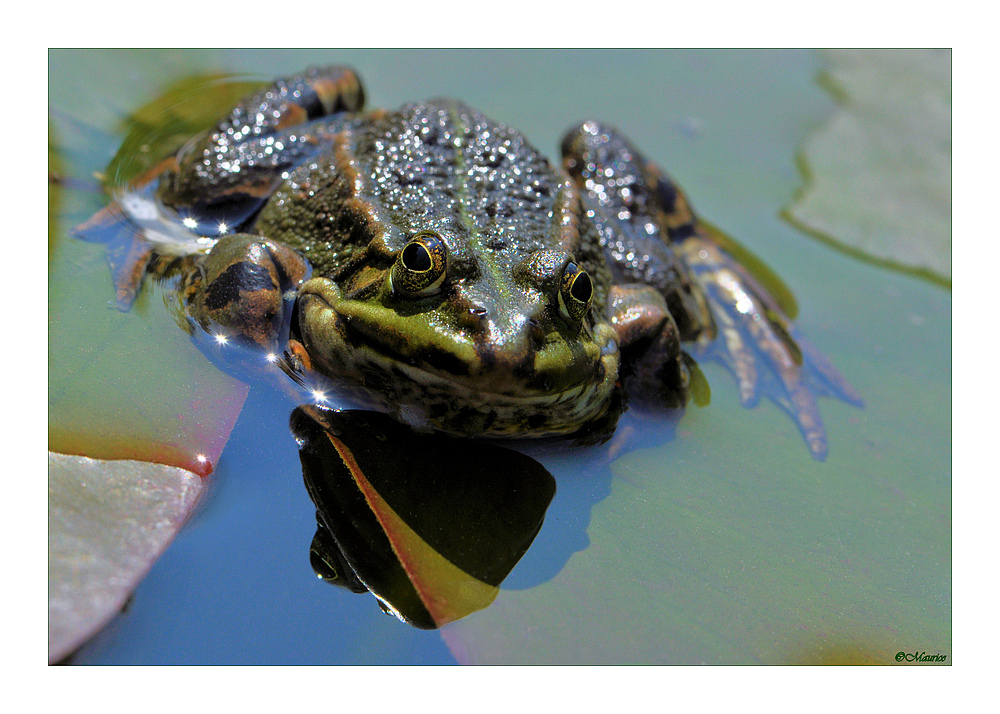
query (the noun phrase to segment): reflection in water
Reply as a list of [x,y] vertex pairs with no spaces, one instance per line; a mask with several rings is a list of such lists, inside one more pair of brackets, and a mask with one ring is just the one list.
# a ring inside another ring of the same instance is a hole
[[317,531],[310,550],[310,559],[319,577],[357,592],[371,591],[385,610],[416,627],[434,629],[488,606],[498,594],[499,586],[527,550],[539,530],[555,491],[555,479],[532,458],[498,445],[436,435],[419,434],[380,413],[361,411],[333,411],[310,406],[295,409],[290,426],[299,444],[304,480],[317,509]]

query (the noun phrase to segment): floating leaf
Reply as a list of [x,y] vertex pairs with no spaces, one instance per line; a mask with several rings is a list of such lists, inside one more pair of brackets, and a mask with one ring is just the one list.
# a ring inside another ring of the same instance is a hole
[[49,508],[49,661],[59,661],[105,625],[122,607],[128,596],[183,525],[197,502],[202,489],[201,479],[193,473],[179,468],[129,460],[105,461],[50,452],[48,458]]
[[[217,461],[246,397],[247,386],[224,374],[206,360],[160,302],[165,296],[157,286],[149,284],[131,311],[123,312],[114,308],[114,290],[103,247],[67,238],[72,218],[50,221],[50,245],[54,246],[49,267],[49,345],[48,360],[49,448],[54,451],[111,459],[139,459],[174,465],[205,475]],[[81,203],[81,191],[70,186],[50,185],[51,202]]]
[[801,160],[807,183],[785,215],[798,226],[842,248],[950,286],[951,271],[951,50],[908,50],[878,51],[838,50],[823,53],[829,65],[824,78],[841,106],[838,112],[804,144]]
[[[104,458],[138,459],[173,465],[203,474],[212,471],[240,411],[248,387],[218,370],[199,353],[185,333],[178,328],[162,305],[149,306],[150,292],[144,293],[132,313],[120,313],[107,303],[112,288],[100,253],[89,258],[99,262],[106,284],[102,289],[66,273],[50,283],[49,386],[49,448],[54,451]],[[65,246],[66,254],[78,253],[79,246]]]

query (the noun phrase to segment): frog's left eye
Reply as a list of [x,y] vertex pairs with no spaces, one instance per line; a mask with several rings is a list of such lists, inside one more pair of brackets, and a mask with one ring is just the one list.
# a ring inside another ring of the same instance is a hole
[[574,262],[568,262],[564,269],[560,283],[559,299],[562,312],[574,322],[579,322],[586,314],[591,304],[594,290],[592,281],[587,272]]
[[412,238],[399,253],[391,271],[390,278],[394,289],[407,296],[423,296],[434,292],[442,283],[446,275],[447,261],[447,251],[445,243],[437,234],[430,232],[422,232]]

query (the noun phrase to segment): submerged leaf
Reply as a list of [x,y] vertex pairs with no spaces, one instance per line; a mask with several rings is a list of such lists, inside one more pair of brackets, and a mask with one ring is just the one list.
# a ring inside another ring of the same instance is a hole
[[149,285],[130,312],[115,310],[110,303],[113,292],[102,248],[65,238],[60,236],[60,258],[50,266],[49,299],[49,349],[48,362],[49,448],[54,451],[111,459],[138,459],[178,466],[204,475],[212,470],[233,427],[247,393],[246,385],[220,372],[202,356],[162,304],[149,304],[167,297],[157,286]]
[[119,186],[132,182],[151,170],[165,157],[171,156],[190,138],[207,129],[221,116],[225,115],[235,103],[261,86],[260,82],[240,81],[228,75],[210,74],[181,79],[151,101],[138,109],[124,120],[121,131],[125,136],[121,146],[109,165],[105,174],[111,185]]
[[866,51],[842,50],[823,53],[830,66],[824,77],[841,108],[822,128],[807,140],[801,158],[807,183],[785,215],[800,228],[847,250],[950,286],[951,274],[951,54],[949,50]]

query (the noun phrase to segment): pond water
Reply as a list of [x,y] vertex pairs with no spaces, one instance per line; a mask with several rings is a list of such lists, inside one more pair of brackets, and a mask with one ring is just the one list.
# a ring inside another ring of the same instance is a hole
[[[679,421],[626,414],[620,427],[636,435],[620,453],[596,449],[533,451],[555,478],[556,492],[540,532],[490,607],[435,632],[412,628],[380,612],[373,598],[321,584],[308,563],[316,521],[288,423],[293,404],[264,390],[251,389],[215,468],[206,503],[141,583],[125,612],[76,655],[74,663],[372,664],[463,663],[688,663],[891,662],[899,650],[951,653],[951,294],[938,285],[864,262],[809,238],[778,217],[804,181],[795,161],[800,143],[834,110],[834,102],[816,81],[821,60],[809,52],[304,51],[53,51],[50,55],[50,155],[67,180],[50,195],[50,403],[63,397],[61,376],[76,367],[81,350],[60,350],[98,323],[111,331],[120,319],[137,326],[136,349],[166,351],[199,378],[212,371],[151,295],[126,316],[113,310],[114,291],[101,246],[69,239],[68,230],[105,204],[93,175],[112,164],[132,113],[186,78],[217,72],[264,80],[328,62],[351,64],[362,74],[371,107],[436,96],[455,96],[520,130],[552,158],[565,128],[591,116],[617,125],[678,181],[701,214],[761,257],[789,286],[798,304],[797,326],[866,399],[861,409],[827,398],[819,403],[830,441],[826,462],[812,461],[795,425],[770,401],[744,410],[730,374],[714,363],[702,367],[713,390],[710,405],[689,407]],[[105,400],[116,379],[96,366],[91,400]]]

